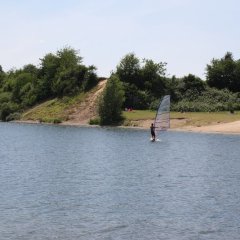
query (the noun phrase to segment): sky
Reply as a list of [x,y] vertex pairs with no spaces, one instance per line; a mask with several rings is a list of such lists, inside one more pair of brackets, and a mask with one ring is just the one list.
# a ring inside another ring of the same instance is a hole
[[205,80],[205,67],[214,58],[222,58],[227,51],[232,52],[235,59],[240,59],[240,16],[239,12],[240,6],[240,0],[118,0],[6,0],[0,0],[0,64],[5,72],[13,68],[20,68],[29,63],[39,66],[40,60],[48,53],[53,53],[64,47],[69,46],[79,51],[79,55],[83,57],[84,64],[96,66],[99,77],[108,77],[112,71],[115,71],[117,65],[126,54],[133,53],[140,59],[144,58],[167,63],[167,76],[173,76],[182,77],[191,73]]

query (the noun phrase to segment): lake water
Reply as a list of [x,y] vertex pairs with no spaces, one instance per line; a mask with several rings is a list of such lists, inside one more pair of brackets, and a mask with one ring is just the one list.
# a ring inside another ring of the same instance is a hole
[[0,123],[0,240],[51,240],[55,239],[59,240],[112,239],[136,240],[147,239],[151,240],[160,239],[166,240],[205,239],[227,240],[240,239],[240,136],[173,132],[167,132],[162,134],[160,142],[153,143],[149,141],[150,135],[149,131],[110,128],[88,128]]

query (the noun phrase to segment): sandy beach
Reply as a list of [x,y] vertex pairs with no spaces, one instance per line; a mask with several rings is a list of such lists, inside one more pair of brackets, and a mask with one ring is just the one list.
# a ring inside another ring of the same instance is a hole
[[[240,134],[240,121],[236,121],[227,123],[221,123],[223,122],[217,123],[212,123],[208,125],[204,126],[187,126],[185,125],[186,121],[186,119],[171,119],[170,124],[170,130],[173,131],[181,131],[192,132],[207,133],[211,133],[230,134]],[[135,124],[143,128],[148,129],[152,122],[152,120],[141,120],[139,121],[135,121]]]
[[203,126],[198,127],[192,126],[188,126],[180,128],[173,128],[173,130],[180,131],[198,132],[207,133],[214,133],[231,134],[240,134],[240,121],[234,121],[236,122],[225,123],[221,123],[213,125]]

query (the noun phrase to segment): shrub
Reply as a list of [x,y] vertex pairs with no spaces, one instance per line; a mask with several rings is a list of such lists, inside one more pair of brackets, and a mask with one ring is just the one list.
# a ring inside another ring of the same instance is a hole
[[103,125],[113,125],[118,124],[121,120],[122,122],[122,107],[124,99],[124,93],[122,85],[117,76],[112,75],[108,81],[101,97],[99,103],[99,110],[100,124]]
[[100,119],[98,118],[92,118],[94,119],[90,119],[89,124],[92,125],[100,125]]
[[0,119],[3,121],[7,121],[7,117],[12,113],[16,112],[18,109],[18,105],[14,103],[10,102],[6,103],[3,103],[0,107]]
[[53,119],[53,123],[56,124],[58,124],[62,122],[62,120],[58,118],[54,118],[56,119]]
[[9,121],[20,120],[21,114],[18,112],[13,113],[9,114],[6,118],[6,121]]

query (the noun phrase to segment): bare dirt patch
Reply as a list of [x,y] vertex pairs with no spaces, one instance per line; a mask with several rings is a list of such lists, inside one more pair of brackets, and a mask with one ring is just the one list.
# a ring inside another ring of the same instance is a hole
[[69,115],[69,120],[65,122],[62,123],[62,125],[84,125],[88,124],[90,119],[96,117],[97,115],[97,102],[100,95],[103,91],[105,87],[107,80],[104,80],[99,82],[97,86],[97,90],[93,92],[91,91],[88,93],[84,101],[83,101],[77,105],[72,109],[70,109],[68,113]]

